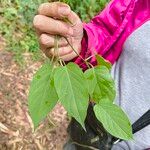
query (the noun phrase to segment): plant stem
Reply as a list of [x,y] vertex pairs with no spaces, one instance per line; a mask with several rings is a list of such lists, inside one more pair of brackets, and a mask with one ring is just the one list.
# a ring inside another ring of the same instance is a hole
[[66,62],[62,60],[64,67],[66,64],[64,63]]
[[72,142],[71,144],[75,144],[80,146],[83,147],[88,148],[92,150],[100,150],[91,146],[80,144],[76,142]]
[[55,61],[54,61],[56,53],[58,50],[57,51],[58,47],[58,41],[57,36],[56,34],[54,41],[54,54],[53,54],[50,62],[53,66],[56,65],[57,59],[58,59],[57,56]]
[[[51,59],[50,63],[53,64],[54,62],[55,54],[54,54]],[[55,51],[54,50],[54,52],[55,52]]]
[[55,37],[55,46],[54,50],[57,54],[57,60],[56,61],[60,63],[61,66],[64,66],[65,64],[65,62],[60,58],[59,53],[59,49],[58,40],[59,36],[57,34]]
[[59,61],[62,67],[63,65],[64,67],[63,62],[60,58]]
[[85,59],[87,61],[96,55],[93,55],[89,56],[89,57]]
[[89,64],[89,62],[88,62],[82,58],[74,48],[66,37],[64,37],[69,45],[76,54],[76,55],[82,59],[85,63],[89,69],[91,68]]
[[58,59],[59,58],[59,54],[58,49],[59,49],[58,42],[58,35],[55,36],[54,46],[55,44],[54,53],[56,52],[57,54]]
[[[94,67],[93,66],[93,65],[87,61],[87,60],[82,58],[74,48],[67,38],[65,37],[64,37],[66,40],[68,44],[76,54],[77,56],[81,58],[82,61],[86,64],[89,69]],[[65,65],[65,63],[63,60],[63,64],[62,63],[62,61],[59,55],[58,48],[59,50],[58,41],[58,35],[55,36],[55,40],[54,44],[55,42],[54,46],[55,44],[54,51],[54,55],[55,53],[56,51],[57,53],[57,61],[59,61],[61,65],[62,65]],[[72,25],[74,24],[67,18],[63,18],[64,21]],[[52,61],[53,61],[54,57],[53,59],[54,56],[53,54]]]

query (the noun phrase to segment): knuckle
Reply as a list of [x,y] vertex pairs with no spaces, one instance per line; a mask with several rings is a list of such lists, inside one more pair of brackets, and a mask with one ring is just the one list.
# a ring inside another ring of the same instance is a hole
[[44,3],[40,5],[38,9],[38,13],[41,14],[43,10],[45,3]]
[[55,12],[58,16],[59,4],[58,2],[54,2],[53,5],[54,7],[55,5],[54,9],[55,7]]
[[40,44],[45,45],[47,44],[46,39],[44,34],[42,34],[39,39]]
[[48,35],[42,34],[39,39],[40,43],[45,46],[47,47],[48,46],[53,46],[53,44],[52,44],[54,40],[50,37]]
[[65,25],[60,26],[62,25],[59,26],[61,27],[57,28],[60,30],[61,28],[61,31],[64,36],[69,34],[68,33],[68,32],[70,28]]
[[41,23],[42,18],[41,15],[36,15],[33,20],[33,26],[38,29],[41,28],[42,24]]
[[56,32],[61,34],[62,35],[63,35],[64,29],[63,25],[61,25],[58,21],[55,25],[55,30]]
[[58,30],[62,29],[62,27],[58,21],[55,25],[55,26],[56,31],[60,31]]
[[38,9],[38,13],[41,14],[42,14],[46,11],[44,10],[48,10],[50,5],[50,3],[44,3],[40,5]]

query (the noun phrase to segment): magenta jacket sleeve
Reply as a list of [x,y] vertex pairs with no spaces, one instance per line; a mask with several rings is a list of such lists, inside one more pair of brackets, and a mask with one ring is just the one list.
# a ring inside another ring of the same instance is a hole
[[[92,19],[90,23],[84,24],[84,36],[82,42],[82,50],[80,54],[84,59],[94,55],[96,53],[100,54],[102,56],[113,64],[118,58],[120,54],[122,51],[123,44],[126,39],[135,29],[141,25],[150,18],[150,0],[112,0],[106,7],[102,12]],[[81,58],[78,57],[73,60],[83,68],[85,68],[86,67]],[[96,61],[95,57],[91,57],[90,62],[94,65],[96,65]]]

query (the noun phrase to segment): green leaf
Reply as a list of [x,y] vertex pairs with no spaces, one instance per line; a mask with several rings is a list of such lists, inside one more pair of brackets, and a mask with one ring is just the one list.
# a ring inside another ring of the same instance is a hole
[[110,71],[112,67],[112,64],[106,60],[101,56],[97,54],[96,57],[96,58],[98,65],[107,67]]
[[58,98],[54,85],[54,80],[52,76],[52,67],[50,64],[46,63],[38,70],[34,76],[32,81],[31,84],[29,94],[29,111],[34,124],[35,129],[38,125],[46,116],[54,107],[56,104],[58,100]]
[[65,108],[69,114],[71,116],[75,118],[82,126],[85,130],[84,123],[87,114],[87,110],[88,106],[89,98],[88,92],[86,84],[86,80],[82,71],[77,65],[73,63],[70,63],[65,66],[57,68],[55,71],[54,78],[54,82],[57,93],[58,94],[59,100]]
[[94,110],[96,116],[98,120],[102,123],[104,128],[111,134],[116,137],[126,140],[129,140],[133,138],[132,131],[131,123],[126,115],[119,106],[113,104],[109,102],[100,101],[100,103],[95,105]]
[[86,80],[87,78],[88,86],[88,90],[92,100],[96,101],[94,102],[98,102],[102,99],[104,99],[104,98],[109,100],[113,102],[115,98],[116,94],[115,85],[114,80],[113,80],[109,71],[105,66],[97,66],[97,67],[89,69],[84,73]]

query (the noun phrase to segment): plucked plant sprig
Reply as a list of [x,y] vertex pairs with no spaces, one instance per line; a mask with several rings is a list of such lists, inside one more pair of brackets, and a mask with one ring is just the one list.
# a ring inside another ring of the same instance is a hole
[[46,63],[37,71],[32,80],[30,89],[29,94],[29,110],[35,129],[39,124],[55,106],[59,102],[62,104],[70,116],[76,119],[84,129],[86,131],[84,122],[87,115],[87,111],[90,100],[95,103],[94,110],[95,115],[98,120],[102,123],[104,128],[112,135],[119,138],[127,140],[132,139],[132,129],[131,124],[128,118],[121,108],[113,103],[116,95],[115,83],[110,73],[111,68],[111,64],[98,54],[94,56],[96,58],[97,64],[94,68],[89,62],[88,59],[83,59],[77,52],[66,37],[68,43],[72,49],[83,61],[87,66],[88,69],[84,72],[78,65],[72,62],[67,64],[59,57],[58,52],[59,49],[58,44],[59,37],[58,34],[55,38],[55,46],[54,50],[57,55],[57,58],[52,57],[50,63]]

